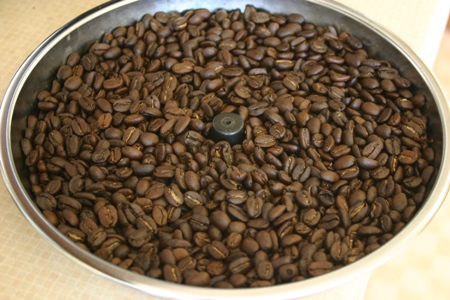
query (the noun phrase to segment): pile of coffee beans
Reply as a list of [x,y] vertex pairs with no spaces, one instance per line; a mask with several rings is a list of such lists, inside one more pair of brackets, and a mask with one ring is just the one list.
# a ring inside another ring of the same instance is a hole
[[[157,12],[128,27],[120,26],[93,44],[87,54],[72,53],[58,70],[50,88],[37,93],[38,114],[29,116],[21,144],[35,200],[47,219],[79,246],[112,263],[140,274],[176,283],[223,288],[260,287],[303,280],[341,268],[374,251],[387,242],[411,220],[426,197],[426,187],[433,173],[434,152],[427,137],[427,121],[422,112],[427,100],[389,62],[369,57],[360,39],[346,32],[339,32],[334,26],[320,26],[307,22],[302,15],[295,13],[287,15],[271,14],[248,5],[243,12],[199,9],[178,13]],[[213,118],[224,111],[238,114],[245,123],[245,138],[237,144],[209,139]]]

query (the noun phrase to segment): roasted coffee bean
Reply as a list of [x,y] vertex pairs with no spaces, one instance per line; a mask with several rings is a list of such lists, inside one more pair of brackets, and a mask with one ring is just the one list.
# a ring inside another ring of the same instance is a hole
[[185,182],[187,189],[194,191],[199,191],[201,187],[200,181],[200,177],[195,173],[194,172],[189,170],[185,174]]
[[259,278],[265,280],[269,280],[273,278],[274,274],[274,270],[273,266],[271,262],[266,260],[266,261],[260,261],[256,267],[256,272]]
[[200,214],[193,214],[189,222],[193,230],[194,229],[196,231],[206,231],[208,228],[210,224],[210,220],[207,216]]
[[273,245],[271,239],[270,234],[266,231],[258,231],[255,236],[255,239],[258,243],[261,250],[267,251],[271,249]]
[[248,216],[246,212],[239,206],[233,204],[229,204],[227,207],[227,211],[230,215],[232,217],[240,221],[244,222],[248,222]]
[[335,169],[340,170],[348,168],[354,166],[356,162],[356,158],[353,156],[349,155],[345,155],[340,157],[334,162],[334,167]]
[[339,174],[333,171],[328,170],[324,170],[320,172],[320,178],[323,180],[327,182],[336,182],[340,179]]
[[331,247],[330,251],[330,255],[334,261],[335,260],[337,262],[342,262],[344,259],[348,251],[348,245],[340,241],[335,241]]
[[404,150],[399,154],[398,158],[399,162],[409,165],[414,164],[417,160],[419,158],[417,153],[413,151],[409,150]]
[[229,251],[224,244],[219,241],[215,240],[208,245],[208,251],[214,259],[222,260],[227,258],[229,254]]
[[311,227],[317,225],[320,220],[321,216],[320,212],[312,208],[308,210],[307,210],[303,216],[303,223]]
[[261,215],[264,203],[264,201],[262,198],[255,196],[250,196],[246,201],[245,205],[246,205],[247,214],[252,218],[256,218],[260,216]]
[[351,148],[346,145],[341,144],[343,145],[338,145],[333,148],[330,152],[331,156],[335,158],[339,158],[346,155],[350,154],[351,150]]
[[205,200],[202,195],[194,191],[186,191],[188,192],[184,193],[184,203],[190,208],[192,208],[198,205],[203,205],[205,201]]
[[163,206],[159,205],[155,205],[153,208],[152,213],[152,217],[156,223],[157,225],[162,226],[166,225],[168,221],[168,214],[166,210]]
[[130,127],[128,127],[125,131],[122,137],[122,140],[128,145],[132,145],[138,140],[141,133],[139,129],[132,126]]
[[208,286],[210,283],[210,279],[211,281],[210,275],[206,272],[193,272],[189,277],[185,279],[185,283],[188,285],[195,286]]
[[226,244],[230,249],[234,249],[240,246],[241,243],[243,238],[241,233],[233,231],[228,235]]
[[165,266],[164,264],[163,271],[164,279],[167,281],[177,283],[181,283],[183,279],[182,276],[182,274],[180,270],[177,265],[172,265],[166,264]]
[[376,158],[383,148],[383,145],[379,142],[377,141],[369,143],[367,146],[365,146],[361,153],[362,155],[372,159],[376,159]]
[[132,247],[141,247],[151,239],[151,233],[147,230],[143,228],[144,229],[132,229],[126,232],[125,236]]
[[359,166],[364,169],[373,169],[379,167],[380,165],[379,161],[366,157],[359,157],[357,160]]
[[308,267],[308,271],[311,276],[317,276],[325,274],[331,272],[333,269],[333,265],[331,262],[325,261],[320,261],[316,262],[312,262]]
[[251,267],[250,257],[244,256],[236,259],[235,259],[229,263],[228,268],[229,271],[234,274],[240,273],[244,273],[250,269]]
[[59,230],[65,235],[73,241],[77,243],[83,243],[86,237],[86,235],[80,230],[76,228],[71,227],[68,225],[63,224],[59,224],[58,227]]
[[177,207],[181,206],[184,202],[184,198],[182,193],[180,189],[177,184],[173,183],[167,186],[166,186],[164,191],[164,195],[166,199],[172,206]]
[[117,223],[118,219],[118,215],[117,211],[115,207],[111,205],[104,205],[99,209],[98,214],[98,218],[102,226],[106,227],[104,228],[109,228],[114,227]]
[[212,223],[216,226],[221,230],[226,230],[231,222],[231,220],[229,216],[223,211],[215,211],[211,213],[211,219]]
[[177,63],[172,66],[172,71],[176,74],[180,75],[190,73],[193,69],[193,65],[188,63]]
[[275,145],[276,141],[275,137],[271,135],[258,135],[255,139],[255,145],[263,148],[267,148],[271,147]]
[[295,264],[289,263],[283,265],[278,268],[278,274],[283,281],[289,281],[293,278],[299,274],[299,270],[297,266]]
[[36,196],[36,201],[39,207],[43,210],[47,210],[51,211],[55,209],[57,205],[57,201],[53,195],[46,193],[41,193],[40,195]]
[[175,174],[175,167],[170,165],[163,165],[156,167],[153,173],[154,176],[158,178],[167,179],[173,178]]
[[[427,118],[421,111],[429,99],[412,88],[412,83],[388,62],[370,57],[357,37],[332,26],[317,26],[298,14],[272,14],[247,5],[243,12],[219,10],[213,12],[203,9],[182,12],[149,14],[132,26],[119,26],[92,45],[87,53],[73,53],[57,71],[49,89],[37,93],[37,114],[29,117],[20,143],[36,203],[48,220],[83,248],[122,267],[148,276],[190,285],[228,288],[259,287],[301,280],[331,272],[367,255],[388,241],[412,219],[427,196],[427,185],[432,183],[435,164],[435,150],[427,128]],[[234,145],[211,139],[214,116],[224,112],[235,112],[244,120],[245,138]]]

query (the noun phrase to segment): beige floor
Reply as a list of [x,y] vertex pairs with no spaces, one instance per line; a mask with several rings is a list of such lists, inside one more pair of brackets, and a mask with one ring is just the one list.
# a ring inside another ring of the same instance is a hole
[[[416,240],[395,258],[373,272],[367,290],[365,300],[401,300],[405,299],[412,300],[421,300],[426,299],[439,300],[450,299],[450,278],[449,274],[450,266],[450,201],[446,201],[432,221]],[[450,26],[448,26],[441,44],[434,68],[435,74],[445,90],[448,97],[450,97]]]

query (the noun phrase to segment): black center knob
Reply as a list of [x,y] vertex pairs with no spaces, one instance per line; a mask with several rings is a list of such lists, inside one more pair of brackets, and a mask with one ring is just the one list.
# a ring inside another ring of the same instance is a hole
[[216,142],[226,140],[232,145],[240,143],[244,140],[245,136],[245,132],[244,123],[242,119],[238,114],[232,113],[220,113],[213,119],[211,131],[211,138]]

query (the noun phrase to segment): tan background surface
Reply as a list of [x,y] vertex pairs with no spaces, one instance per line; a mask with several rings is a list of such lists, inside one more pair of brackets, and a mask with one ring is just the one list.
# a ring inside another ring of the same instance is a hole
[[[59,252],[38,234],[19,211],[9,195],[3,182],[0,179],[0,281],[0,299],[152,299],[142,293],[99,276],[80,266]],[[447,247],[450,243],[450,202],[446,201],[441,210],[427,228],[402,254],[373,272],[366,293],[365,300],[382,299],[450,299],[448,272],[450,268],[450,252]],[[62,0],[58,1],[0,0],[0,98],[1,100],[12,77],[26,57],[49,35],[68,21],[91,8],[101,4],[105,0]],[[439,47],[450,5],[450,1],[444,0],[425,1],[419,0],[381,0],[375,1],[341,0],[341,2],[353,7],[386,26],[403,38],[422,58],[429,66],[433,66]],[[450,76],[445,76],[450,66],[450,32],[447,32],[437,56],[434,70],[448,92],[450,88]]]

